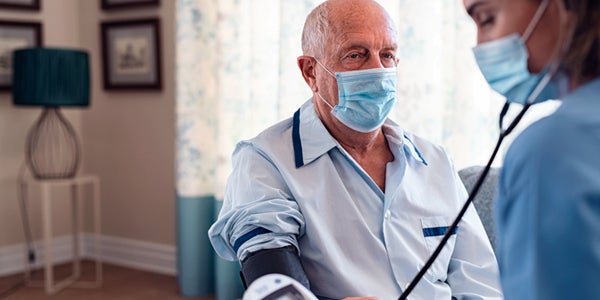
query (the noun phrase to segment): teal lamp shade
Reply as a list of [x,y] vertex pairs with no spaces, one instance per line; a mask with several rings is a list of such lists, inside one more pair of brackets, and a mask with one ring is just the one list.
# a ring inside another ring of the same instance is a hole
[[60,111],[60,106],[87,107],[90,102],[90,82],[88,54],[84,51],[53,48],[29,48],[13,51],[13,104],[21,106],[44,106],[44,111],[29,132],[26,143],[25,152],[26,161],[33,175],[39,179],[54,179],[71,178],[75,176],[80,159],[80,148],[76,133],[72,126]]
[[76,50],[52,48],[29,48],[17,50],[13,53],[13,103],[17,105],[40,106],[88,106],[90,97],[90,87],[89,60],[87,52]]

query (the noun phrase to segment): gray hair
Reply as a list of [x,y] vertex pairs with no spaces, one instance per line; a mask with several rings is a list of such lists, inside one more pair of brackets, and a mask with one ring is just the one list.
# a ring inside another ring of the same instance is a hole
[[302,34],[302,50],[304,55],[320,58],[324,54],[324,50],[326,42],[326,36],[330,26],[328,18],[329,14],[328,3],[324,2],[311,11],[305,22]]

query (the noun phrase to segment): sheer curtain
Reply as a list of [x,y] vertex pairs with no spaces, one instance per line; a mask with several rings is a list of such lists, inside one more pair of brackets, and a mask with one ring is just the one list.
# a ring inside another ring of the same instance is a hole
[[[301,54],[300,37],[304,20],[309,11],[322,1],[318,0],[177,0],[177,176],[179,276],[183,294],[196,295],[216,292],[219,299],[233,299],[235,293],[240,293],[237,263],[226,264],[218,259],[214,262],[206,232],[219,208],[226,179],[230,171],[230,156],[237,141],[252,137],[271,124],[288,117],[310,96],[310,91],[304,82],[296,65],[296,58]],[[491,91],[476,68],[471,49],[475,43],[475,28],[463,9],[461,0],[379,0],[395,20],[400,34],[398,77],[398,101],[391,117],[405,128],[446,147],[458,169],[473,165],[485,164],[497,137],[497,115],[503,103],[502,99]]]

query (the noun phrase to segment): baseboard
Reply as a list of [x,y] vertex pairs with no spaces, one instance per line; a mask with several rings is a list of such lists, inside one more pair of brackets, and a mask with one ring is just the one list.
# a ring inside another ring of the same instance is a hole
[[[81,257],[91,259],[99,256],[102,261],[116,265],[169,275],[176,275],[176,246],[167,245],[111,236],[99,236],[100,247],[97,251],[92,234],[83,234],[79,244],[80,253]],[[26,244],[19,244],[0,247],[0,277],[24,272],[25,266]],[[73,255],[71,236],[54,237],[51,245],[54,263],[62,263],[70,261]],[[41,241],[35,241],[34,246],[36,257],[34,267],[43,267],[44,252]]]
[[25,255],[24,257],[25,248],[24,245],[12,245],[10,246],[0,247],[0,277],[17,273],[21,272],[24,268]]
[[[176,264],[176,247],[171,245],[167,245],[136,240],[124,238],[108,236],[101,236],[100,243],[100,256],[103,261],[113,264],[158,273],[169,275],[177,275]],[[87,253],[94,254],[92,234],[84,237]]]
[[[26,260],[26,244],[19,244],[2,247],[0,247],[0,276],[10,275],[18,273],[24,272]],[[53,238],[51,245],[53,260],[58,264],[69,261],[73,257],[72,240],[71,236],[62,236]],[[42,245],[42,241],[35,241],[33,245],[36,257],[33,266],[35,268],[43,266],[44,255],[45,255]],[[84,253],[80,254],[85,257]]]

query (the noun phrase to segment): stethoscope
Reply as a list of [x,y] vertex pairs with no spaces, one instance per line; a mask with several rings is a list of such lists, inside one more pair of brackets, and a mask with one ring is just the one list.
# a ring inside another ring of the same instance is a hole
[[[497,142],[491,155],[485,167],[479,176],[468,197],[458,214],[451,225],[445,233],[437,247],[424,265],[415,276],[397,300],[406,300],[409,295],[436,259],[451,236],[455,231],[459,223],[477,194],[489,172],[503,141],[515,128],[535,101],[557,73],[559,72],[560,66],[559,60],[556,60],[548,66],[549,70],[542,78],[529,95],[521,110],[513,119],[508,126],[504,129],[504,119],[509,109],[511,103],[508,98],[499,115],[499,134]],[[561,35],[564,39],[562,46],[557,52],[558,58],[562,56],[571,44],[574,31],[572,26],[569,30],[561,31]],[[566,20],[565,15],[561,14],[561,20]]]
[[453,222],[446,231],[440,242],[425,264],[415,276],[410,283],[405,289],[398,300],[405,300],[416,286],[437,258],[449,239],[457,228],[459,223],[477,194],[489,172],[504,139],[512,132],[522,119],[531,106],[556,73],[559,66],[556,65],[551,67],[553,69],[545,75],[536,86],[536,88],[531,92],[522,108],[506,128],[502,125],[510,106],[510,101],[507,100],[502,109],[499,116],[499,129],[500,131],[497,142],[491,155],[484,169],[480,174],[467,199]]

